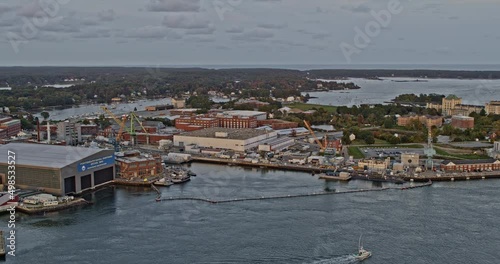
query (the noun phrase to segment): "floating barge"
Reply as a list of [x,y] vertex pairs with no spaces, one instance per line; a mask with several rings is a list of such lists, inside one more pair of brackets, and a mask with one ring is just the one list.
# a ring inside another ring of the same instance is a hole
[[16,211],[18,211],[27,214],[38,214],[42,213],[58,211],[62,210],[81,205],[85,205],[90,203],[89,202],[82,198],[75,198],[74,200],[56,205],[50,206],[28,207],[24,205],[20,205],[16,206]]

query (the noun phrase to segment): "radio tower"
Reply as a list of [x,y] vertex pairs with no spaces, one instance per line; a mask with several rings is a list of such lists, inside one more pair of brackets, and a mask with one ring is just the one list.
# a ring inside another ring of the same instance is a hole
[[433,157],[436,153],[437,152],[433,149],[432,140],[432,132],[431,128],[432,128],[431,124],[428,120],[427,122],[428,132],[428,140],[426,148],[425,146],[424,152],[427,157],[426,164],[426,168],[432,170],[434,166],[433,165]]

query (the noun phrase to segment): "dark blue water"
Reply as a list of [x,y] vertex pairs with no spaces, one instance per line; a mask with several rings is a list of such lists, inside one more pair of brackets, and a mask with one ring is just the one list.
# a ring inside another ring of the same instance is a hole
[[[498,200],[500,180],[467,182],[437,183],[430,187],[405,191],[395,190],[302,198],[243,202],[217,205],[191,201],[153,202],[157,194],[149,189],[120,187],[103,189],[88,197],[96,202],[92,206],[39,216],[18,216],[18,256],[7,261],[18,263],[356,263],[352,255],[357,249],[359,235],[363,234],[364,246],[373,252],[373,256],[363,263],[499,263],[500,255],[500,204]],[[270,171],[193,163],[191,169],[200,175],[187,184],[161,189],[164,196],[192,196],[218,199],[318,192],[327,189],[340,190],[383,187],[369,182],[353,181],[346,183],[325,183],[306,173]],[[8,221],[4,215],[0,221]]]

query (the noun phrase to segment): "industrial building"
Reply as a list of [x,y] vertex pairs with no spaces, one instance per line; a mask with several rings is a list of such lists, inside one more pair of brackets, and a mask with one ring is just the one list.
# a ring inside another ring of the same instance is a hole
[[496,171],[500,170],[500,160],[496,159],[485,159],[483,160],[444,160],[441,164],[441,170],[446,171],[470,171],[468,172],[475,171],[486,171],[490,170],[492,171]]
[[288,148],[294,145],[296,141],[292,138],[288,137],[279,137],[281,138],[276,138],[268,140],[262,143],[258,146],[258,150],[260,151],[273,152],[278,152]]
[[117,169],[116,173],[118,177],[123,178],[129,179],[134,178],[146,178],[156,176],[163,172],[163,167],[161,164],[161,159],[160,155],[151,155],[147,154],[143,155],[138,151],[128,151],[130,152],[117,153],[116,157]]
[[298,123],[297,122],[293,122],[277,119],[270,119],[266,120],[259,120],[258,122],[258,126],[269,126],[274,130],[289,129],[298,127]]
[[470,129],[474,128],[474,119],[473,117],[463,116],[454,116],[453,115],[451,124],[454,128],[465,129]]
[[172,105],[155,105],[151,106],[147,106],[146,105],[145,110],[151,112],[158,111],[169,110],[174,108],[174,106]]
[[389,168],[390,164],[390,159],[388,156],[388,158],[384,160],[370,159],[361,160],[358,162],[358,166],[360,169],[369,170],[379,171],[383,171]]
[[16,136],[21,130],[21,124],[20,120],[16,119],[12,119],[11,117],[0,117],[0,139],[7,138],[14,136]]
[[174,135],[174,146],[183,148],[184,146],[191,145],[196,145],[203,148],[225,149],[243,152],[253,148],[255,148],[271,139],[277,138],[277,132],[272,131],[270,132],[264,130],[250,129],[238,129],[216,128],[209,128],[201,130],[184,133],[185,134]]
[[258,120],[266,120],[267,118],[267,113],[265,112],[255,111],[239,110],[236,110],[232,111],[227,111],[223,112],[224,115],[229,116],[249,117],[254,117]]
[[6,153],[0,157],[0,172],[3,184],[6,182],[8,167],[7,154],[9,150],[15,153],[16,161],[16,187],[23,189],[40,189],[48,193],[56,195],[63,196],[67,194],[78,193],[112,181],[115,177],[115,158],[113,150],[50,145],[40,144],[18,143],[11,143],[6,145],[0,146],[0,153]]

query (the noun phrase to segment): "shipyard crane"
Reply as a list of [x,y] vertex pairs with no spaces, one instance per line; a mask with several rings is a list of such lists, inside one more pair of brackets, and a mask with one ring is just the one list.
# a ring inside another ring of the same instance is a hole
[[124,115],[121,120],[112,113],[107,107],[103,106],[100,108],[106,113],[120,126],[119,131],[116,137],[115,139],[114,137],[112,144],[114,145],[115,149],[115,151],[119,151],[119,143],[121,140],[123,131],[124,131],[125,126],[127,118],[128,117]]
[[309,131],[315,140],[315,141],[320,147],[320,152],[324,152],[326,148],[323,144],[316,136],[309,123],[305,120],[303,120],[304,123],[306,127]]
[[134,138],[135,138],[136,134],[134,128],[134,120],[137,121],[140,126],[146,135],[146,144],[149,145],[150,141],[150,137],[149,133],[142,124],[142,123],[139,119],[136,114],[132,112],[131,114],[130,112],[130,131],[131,139]]

